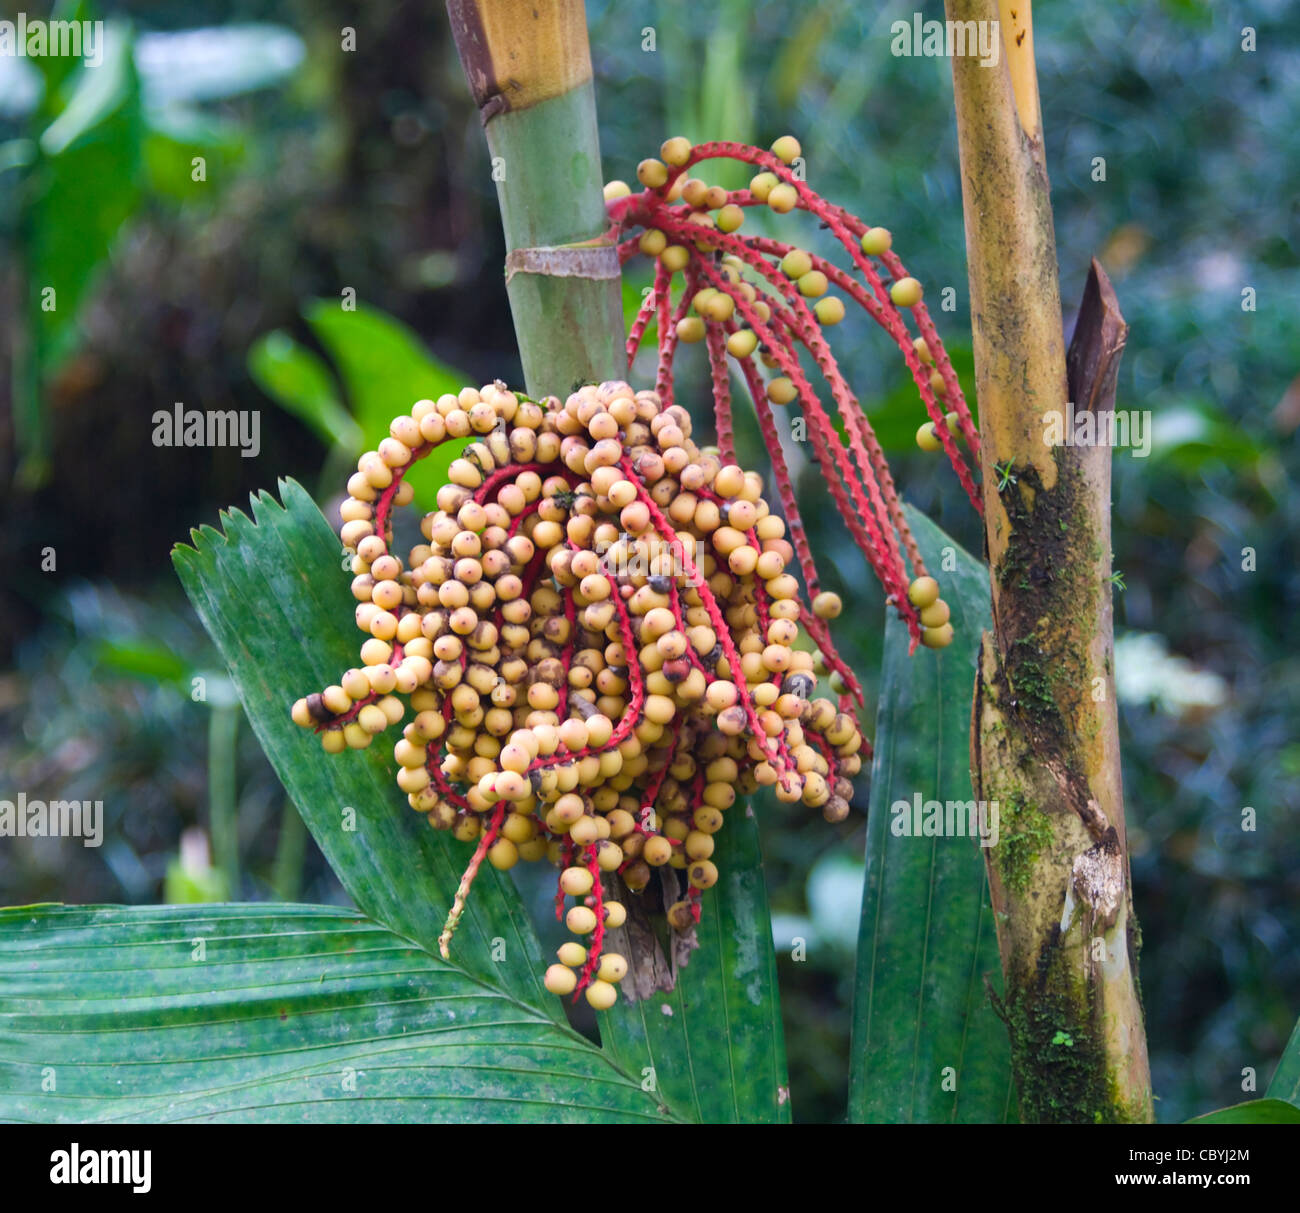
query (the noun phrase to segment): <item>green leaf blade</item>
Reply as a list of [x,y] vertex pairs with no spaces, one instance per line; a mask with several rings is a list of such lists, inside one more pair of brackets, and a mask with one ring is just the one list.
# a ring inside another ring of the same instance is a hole
[[262,390],[288,412],[310,426],[324,442],[345,446],[350,452],[360,454],[364,439],[360,428],[338,399],[332,376],[323,361],[282,330],[275,330],[255,342],[246,359],[250,375]]
[[725,827],[716,835],[719,883],[703,895],[701,922],[697,930],[700,945],[680,972],[675,990],[632,1004],[623,999],[600,1019],[602,1043],[629,1073],[653,1084],[666,1105],[680,1118],[698,1123],[790,1123],[791,1109],[770,916],[759,847],[757,823],[742,803],[728,811]]
[[28,907],[0,913],[0,1120],[51,1122],[479,1122],[649,1122],[666,1120],[656,1101],[578,1034],[346,908],[283,905],[218,905],[198,907]]
[[[434,358],[411,329],[379,310],[358,303],[347,311],[335,301],[318,300],[305,310],[306,318],[319,341],[335,361],[361,432],[376,442],[386,434],[394,414],[407,411],[417,400],[457,393],[470,382],[469,377]],[[406,480],[413,485],[417,501],[432,509],[437,489],[446,481],[448,468],[470,440],[444,442],[407,473]]]
[[[225,534],[206,528],[195,535],[196,548],[177,546],[172,557],[185,590],[225,660],[252,727],[278,775],[344,887],[363,913],[432,952],[472,848],[428,827],[422,815],[412,812],[395,785],[391,745],[383,739],[366,750],[325,755],[314,733],[294,725],[288,715],[293,699],[332,683],[357,661],[352,599],[336,536],[304,489],[291,480],[281,484],[283,504],[264,492],[253,500],[252,519],[235,510],[224,516]],[[562,1007],[540,984],[545,965],[527,913],[508,877],[485,864],[478,876],[453,945],[453,957],[469,971],[562,1023]]]
[[[67,103],[39,137],[41,156],[33,168],[24,213],[27,270],[31,299],[31,314],[41,375],[48,375],[73,348],[81,305],[125,221],[132,214],[140,196],[143,133],[138,84],[131,59],[131,35],[124,28],[109,27],[103,64],[79,67],[68,82],[70,93]],[[43,292],[54,291],[47,301]]]
[[1283,1100],[1300,1108],[1300,1019],[1297,1023],[1285,1047],[1265,1094],[1267,1098]]
[[1287,1101],[1273,1097],[1248,1101],[1193,1118],[1184,1123],[1210,1125],[1229,1124],[1300,1124],[1300,1108]]
[[[910,812],[896,820],[910,822],[913,799],[970,802],[969,733],[975,658],[982,630],[990,624],[987,571],[921,514],[909,509],[908,518],[928,566],[940,570],[944,597],[951,609],[956,640],[942,652],[922,648],[909,658],[906,626],[891,614],[887,625],[869,816],[865,887],[855,983],[849,1117],[855,1123],[1003,1122],[1014,1104],[1006,1031],[990,1004],[984,981],[1000,986],[1000,969],[982,854],[972,837],[895,836],[893,804],[903,800]],[[955,570],[942,560],[945,548],[957,553]]]

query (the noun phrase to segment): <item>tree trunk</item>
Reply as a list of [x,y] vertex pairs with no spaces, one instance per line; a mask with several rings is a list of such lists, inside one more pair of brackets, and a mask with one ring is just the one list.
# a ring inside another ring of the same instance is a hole
[[456,47],[486,131],[507,245],[507,287],[527,388],[532,395],[567,395],[578,383],[626,376],[619,262],[608,237],[585,11],[583,0],[448,0],[447,6]]
[[1136,970],[1139,935],[1131,899],[1113,677],[1109,447],[1048,445],[1050,412],[1068,429],[1067,400],[1097,420],[1113,409],[1115,374],[1127,331],[1108,281],[1095,261],[1069,357],[1064,344],[1053,225],[1034,63],[1030,0],[946,0],[948,20],[1000,22],[1003,54],[997,66],[983,67],[974,55],[952,60],[967,240],[975,366],[981,430],[986,543],[992,581],[993,631],[984,635],[972,716],[972,772],[978,798],[999,804],[1001,842],[985,852],[1005,983],[1004,1005],[1023,1120],[1060,1122],[1128,1122],[1153,1120],[1147,1053]]

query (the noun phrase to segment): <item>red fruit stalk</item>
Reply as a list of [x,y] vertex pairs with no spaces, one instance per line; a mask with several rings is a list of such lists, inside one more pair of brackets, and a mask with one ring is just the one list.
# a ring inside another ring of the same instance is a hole
[[[823,332],[843,317],[843,302],[824,293],[832,285],[879,323],[898,344],[930,420],[917,440],[944,450],[976,511],[982,508],[973,470],[978,464],[978,434],[956,375],[921,296],[921,289],[891,248],[893,238],[818,196],[790,166],[800,156],[797,141],[785,136],[769,152],[738,143],[668,140],[660,151],[664,159],[643,161],[637,172],[645,190],[607,189],[607,207],[624,261],[640,252],[657,257],[655,281],[627,341],[630,365],[654,315],[658,321],[658,391],[669,399],[678,344],[703,338],[708,346],[719,449],[733,448],[732,402],[726,354],[733,358],[748,388],[774,464],[774,477],[809,595],[816,598],[819,580],[801,523],[770,407],[797,403],[833,498],[848,527],[917,642],[940,648],[950,637],[945,608],[935,608],[922,620],[926,592],[908,594],[915,581],[931,582],[902,511],[893,479],[866,414],[842,373]],[[797,209],[811,213],[840,243],[852,264],[848,271],[823,257],[767,237],[738,235],[746,209],[761,204],[780,214]],[[686,175],[694,165],[722,157],[762,169],[745,190],[728,191]],[[844,440],[800,362],[801,349],[810,356],[834,401]],[[826,628],[815,629],[826,664],[856,693],[856,684],[835,651]],[[756,353],[781,375],[766,384],[755,360]],[[673,303],[673,279],[683,275],[682,292]],[[909,311],[919,333],[913,337],[903,316]]]

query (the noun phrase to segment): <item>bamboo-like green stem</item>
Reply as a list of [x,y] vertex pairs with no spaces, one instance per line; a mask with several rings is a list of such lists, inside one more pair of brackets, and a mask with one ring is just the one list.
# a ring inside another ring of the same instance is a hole
[[[583,0],[554,0],[542,5],[523,0],[447,0],[453,36],[485,128],[508,251],[507,286],[527,388],[532,395],[567,394],[579,383],[623,376],[626,371],[619,271],[616,253],[608,241],[590,57]],[[578,252],[564,246],[590,246]]]
[[15,488],[30,492],[42,486],[49,477],[49,425],[42,402],[43,343],[40,284],[34,281],[31,274],[33,172],[26,166],[19,177],[18,195],[21,200],[15,251],[25,304],[18,311],[11,338],[11,390],[16,448],[14,482]]
[[285,902],[296,902],[301,895],[303,863],[307,833],[302,817],[291,799],[286,799],[282,811],[280,831],[272,871],[271,884],[276,899]]
[[210,706],[208,770],[209,804],[209,825],[216,867],[222,872],[228,898],[238,900],[240,879],[238,848],[238,823],[236,789],[236,744],[241,710],[238,703],[215,703]]
[[1114,691],[1110,586],[1110,448],[1048,445],[1049,413],[1065,418],[1068,400],[1099,415],[1114,406],[1114,376],[1127,331],[1104,273],[1094,272],[1067,367],[1051,206],[1033,51],[1031,0],[946,0],[949,21],[1000,22],[1003,56],[994,68],[960,55],[952,60],[966,227],[988,555],[992,581],[993,631],[984,635],[972,720],[972,772],[978,799],[999,804],[1001,841],[985,852],[1005,983],[1005,1007],[1022,1117],[1034,1121],[1081,1122],[1149,1121],[1153,1116],[1145,1035],[1136,975],[1138,928],[1131,897]]

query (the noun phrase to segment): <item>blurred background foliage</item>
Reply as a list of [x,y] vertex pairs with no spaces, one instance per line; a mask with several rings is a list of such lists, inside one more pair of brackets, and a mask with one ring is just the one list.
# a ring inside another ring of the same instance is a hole
[[[292,897],[338,901],[339,889],[264,761],[168,565],[170,545],[282,474],[302,478],[326,506],[359,444],[396,410],[451,381],[520,378],[501,275],[502,243],[487,155],[437,0],[56,5],[56,14],[107,20],[104,64],[87,72],[64,60],[0,58],[0,476],[5,486],[0,531],[0,795],[103,799],[106,843],[4,839],[0,844],[0,902]],[[1143,940],[1141,974],[1160,1118],[1171,1121],[1242,1099],[1246,1068],[1264,1085],[1300,1008],[1300,660],[1297,656],[1300,380],[1297,267],[1300,256],[1300,4],[1092,1],[1039,7],[1036,38],[1065,307],[1078,298],[1092,254],[1108,267],[1132,327],[1116,407],[1152,410],[1156,437],[1149,459],[1115,453],[1116,656],[1133,869]],[[965,381],[971,381],[963,225],[947,61],[890,55],[892,20],[942,16],[941,4],[722,0],[714,5],[588,0],[607,177],[628,178],[667,134],[767,142],[788,130],[801,138],[813,187],[895,233],[895,246],[934,302],[951,285],[955,309],[935,314]],[[844,1107],[852,946],[861,881],[866,786],[849,821],[833,830],[772,803],[762,807],[797,1119],[826,1121]],[[882,335],[845,324],[836,348],[871,412],[907,497],[976,552],[980,533],[950,473],[911,444],[922,410]],[[801,497],[828,586],[847,595],[843,643],[874,697],[884,610],[862,560],[794,450]],[[261,454],[152,446],[152,413],[180,402],[188,408],[261,410]],[[681,398],[706,394],[705,368],[687,354]],[[762,464],[757,428],[741,417],[743,461]],[[625,295],[635,309],[648,268],[632,262]],[[54,311],[41,308],[48,282],[61,283]]]

